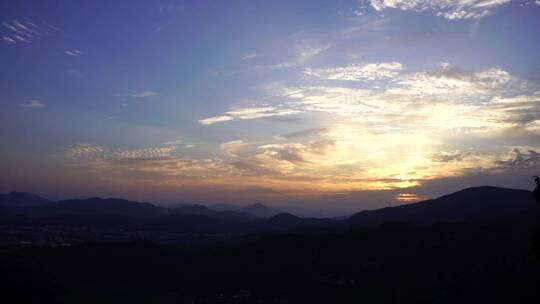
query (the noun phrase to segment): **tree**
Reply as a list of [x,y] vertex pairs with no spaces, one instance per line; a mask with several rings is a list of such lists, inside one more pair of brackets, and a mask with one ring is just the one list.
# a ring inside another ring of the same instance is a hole
[[536,176],[534,176],[534,180],[536,184],[536,186],[533,192],[534,197],[537,202],[540,202],[540,177]]

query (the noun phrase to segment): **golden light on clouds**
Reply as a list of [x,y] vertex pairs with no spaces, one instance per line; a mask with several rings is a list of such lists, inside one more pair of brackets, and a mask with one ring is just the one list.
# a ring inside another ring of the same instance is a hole
[[[539,135],[536,115],[540,97],[537,85],[526,82],[498,68],[494,68],[473,72],[458,70],[445,63],[437,71],[409,72],[399,62],[384,63],[304,70],[303,80],[317,85],[271,85],[265,89],[269,97],[279,99],[277,103],[246,106],[238,106],[217,116],[199,119],[201,127],[218,129],[221,125],[235,123],[250,124],[260,120],[286,117],[300,118],[310,123],[311,128],[296,128],[288,134],[280,133],[256,140],[240,138],[219,143],[216,151],[204,158],[186,153],[181,144],[126,150],[114,150],[88,145],[76,145],[67,153],[80,159],[88,156],[87,163],[95,170],[105,172],[102,176],[130,177],[133,184],[148,177],[170,187],[213,187],[232,190],[260,188],[283,195],[296,196],[369,190],[403,189],[420,186],[427,181],[501,169],[502,164],[516,157],[515,146],[492,145],[488,148],[464,144],[468,140],[474,141],[480,138],[497,140],[511,132],[522,132]],[[395,198],[399,201],[414,201],[421,198],[405,191]],[[539,151],[536,147],[521,147],[526,151]]]
[[425,199],[413,193],[400,193],[395,196],[396,201],[406,203],[408,203],[416,202]]

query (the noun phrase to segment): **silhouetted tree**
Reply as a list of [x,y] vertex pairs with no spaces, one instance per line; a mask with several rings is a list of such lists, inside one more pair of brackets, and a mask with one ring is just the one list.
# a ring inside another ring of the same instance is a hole
[[536,184],[536,186],[533,192],[534,197],[537,202],[540,202],[540,177],[536,176],[534,176],[534,180]]

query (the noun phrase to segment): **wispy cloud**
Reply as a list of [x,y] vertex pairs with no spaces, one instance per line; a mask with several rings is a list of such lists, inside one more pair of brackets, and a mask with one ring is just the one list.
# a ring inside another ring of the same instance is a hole
[[495,8],[496,8],[513,0],[454,0],[450,1],[446,0],[417,0],[413,1],[407,0],[370,0],[370,4],[375,10],[380,11],[387,9],[411,10],[418,12],[428,11],[433,13],[438,16],[453,20],[460,19],[480,18],[491,14]]
[[265,66],[260,66],[257,68],[270,69],[272,70],[277,69],[282,69],[295,67],[300,66],[305,64],[317,56],[330,48],[330,46],[326,45],[315,45],[307,43],[298,44],[295,48],[295,54],[293,58],[286,60],[276,64]]
[[223,116],[218,116],[206,118],[199,120],[199,123],[203,125],[211,125],[216,123],[234,120],[235,118],[231,116],[225,115],[221,115]]
[[77,49],[72,49],[74,50],[68,50],[63,53],[67,54],[65,55],[76,56],[74,57],[82,55],[82,52],[81,51]]
[[330,128],[326,127],[322,128],[313,128],[301,130],[300,131],[290,132],[283,135],[284,138],[291,139],[309,137],[314,136],[318,136],[322,134],[326,133],[330,131]]
[[84,157],[95,156],[103,154],[106,151],[103,147],[95,145],[87,144],[76,144],[72,145],[67,149],[66,154],[73,157]]
[[230,121],[236,119],[248,120],[266,117],[280,116],[284,116],[298,114],[301,112],[291,108],[282,107],[266,106],[261,107],[251,107],[237,108],[233,110],[225,112],[223,115],[202,119],[198,121],[203,125],[209,125],[214,124],[220,122]]
[[137,149],[112,149],[90,144],[74,144],[67,149],[66,154],[73,157],[92,158],[98,158],[102,160],[113,160],[136,159],[153,159],[171,157],[173,152],[178,148],[174,145],[166,145],[158,147],[153,147]]
[[147,90],[140,93],[131,94],[131,97],[138,98],[144,98],[151,97],[159,95],[159,94],[155,92],[150,90]]
[[46,105],[39,100],[30,100],[27,102],[22,104],[23,107],[38,108],[42,108],[46,106]]
[[21,43],[30,43],[41,40],[51,35],[54,32],[59,30],[55,27],[46,22],[38,23],[27,21],[26,22],[15,20],[10,21],[12,22],[3,22],[2,25],[7,31],[3,37],[3,41],[14,44]]
[[304,75],[311,77],[315,77],[324,79],[335,80],[362,81],[360,80],[375,80],[395,77],[404,67],[398,62],[385,62],[383,63],[373,63],[361,65],[355,64],[342,67],[324,68],[315,69],[307,68],[304,71]]
[[257,53],[251,53],[241,57],[240,60],[243,61],[253,59],[259,56]]
[[13,39],[9,37],[5,36],[4,35],[3,40],[11,43],[15,43],[17,42]]

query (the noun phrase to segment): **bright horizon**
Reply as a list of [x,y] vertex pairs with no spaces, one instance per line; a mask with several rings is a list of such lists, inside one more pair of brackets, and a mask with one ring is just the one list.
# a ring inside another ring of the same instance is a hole
[[0,4],[0,65],[2,69],[0,97],[0,138],[3,144],[0,153],[0,192],[26,191],[54,199],[97,196],[116,197],[156,203],[249,204],[259,202],[269,206],[287,205],[338,215],[432,198],[468,187],[488,185],[510,188],[533,189],[532,176],[540,172],[540,61],[537,52],[540,45],[540,0],[417,0],[356,0],[352,1],[81,1],[21,1]]

